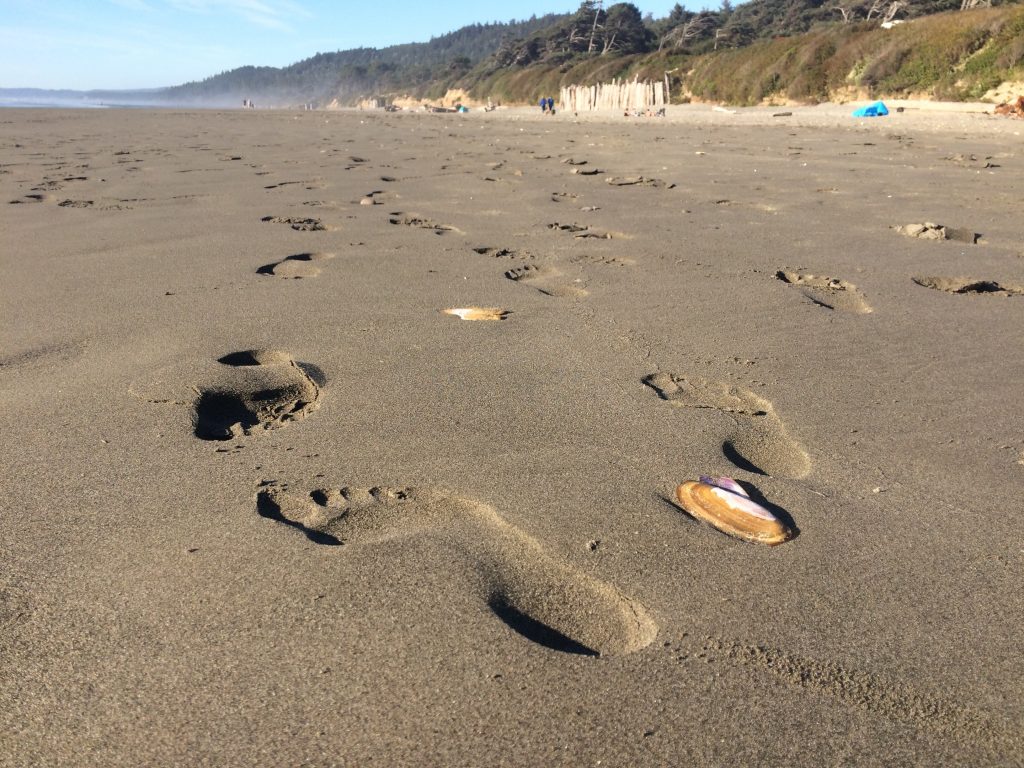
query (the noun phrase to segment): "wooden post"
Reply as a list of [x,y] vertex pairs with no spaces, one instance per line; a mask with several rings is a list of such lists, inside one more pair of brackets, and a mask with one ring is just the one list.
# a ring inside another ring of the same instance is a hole
[[664,81],[640,81],[638,76],[631,81],[621,81],[616,78],[609,82],[595,84],[590,86],[580,85],[569,85],[561,87],[560,94],[562,109],[570,109],[575,112],[596,110],[637,111],[642,112],[650,108],[660,108],[669,103],[669,81],[667,71]]

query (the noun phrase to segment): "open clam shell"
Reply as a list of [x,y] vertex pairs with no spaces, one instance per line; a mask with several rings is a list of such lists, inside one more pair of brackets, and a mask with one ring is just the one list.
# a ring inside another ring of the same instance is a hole
[[688,481],[677,487],[675,494],[680,506],[693,516],[706,522],[722,532],[749,542],[778,545],[792,538],[792,532],[783,522],[761,505],[751,500],[741,488],[739,493],[728,488],[737,483],[730,478],[708,478],[698,481]]
[[442,310],[445,314],[456,316],[463,320],[476,321],[498,321],[507,319],[509,311],[499,308],[467,307],[462,308],[454,308]]

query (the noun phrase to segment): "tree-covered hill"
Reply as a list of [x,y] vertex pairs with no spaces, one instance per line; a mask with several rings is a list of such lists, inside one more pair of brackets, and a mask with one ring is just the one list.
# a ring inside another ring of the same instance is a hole
[[[730,0],[721,0],[718,10],[689,11],[677,4],[664,19],[645,16],[634,3],[584,0],[576,12],[502,23],[471,25],[424,43],[321,53],[286,67],[244,67],[163,91],[162,98],[178,103],[235,105],[247,97],[267,106],[309,102],[354,104],[363,98],[408,96],[434,99],[454,88],[480,100],[530,103],[569,84],[591,84],[624,77],[666,78],[673,95],[743,103],[775,98],[812,101],[852,92],[867,94],[930,93],[945,98],[978,98],[992,82],[1024,78],[1024,30],[1021,25],[1022,0],[752,0],[734,7]],[[891,30],[882,27],[889,20],[900,24]]]
[[592,0],[585,0],[576,13],[528,36],[508,41],[457,84],[476,97],[531,103],[542,93],[551,93],[568,84],[592,84],[618,78],[669,79],[674,100],[682,97],[750,104],[765,99],[816,101],[850,96],[927,94],[946,99],[978,98],[1000,82],[1024,79],[1024,6],[1017,0],[1007,0],[996,7],[976,7],[989,0],[752,0],[735,8],[725,0],[717,11],[690,12],[677,4],[665,19],[642,18],[636,7],[624,2],[605,8]]
[[564,16],[557,14],[504,23],[473,24],[423,43],[410,43],[378,49],[363,48],[318,54],[283,68],[248,66],[221,73],[203,80],[166,89],[163,93],[166,100],[176,102],[233,104],[244,98],[259,99],[262,103],[329,102],[336,99],[345,102],[382,93],[417,90],[458,79],[500,47],[505,40],[528,36],[559,22]]

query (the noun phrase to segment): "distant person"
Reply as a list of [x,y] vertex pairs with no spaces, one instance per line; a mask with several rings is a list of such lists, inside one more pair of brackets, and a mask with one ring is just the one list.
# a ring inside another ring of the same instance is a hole
[[549,96],[546,101],[547,105],[547,109],[548,113],[552,115],[555,114],[554,99]]
[[547,101],[545,97],[541,97],[539,101],[539,105],[543,113],[547,113]]

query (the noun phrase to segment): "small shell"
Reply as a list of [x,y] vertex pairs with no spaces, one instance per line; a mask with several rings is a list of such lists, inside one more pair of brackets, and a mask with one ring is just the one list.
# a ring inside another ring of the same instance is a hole
[[727,534],[750,542],[777,545],[791,539],[792,531],[769,511],[746,496],[726,489],[719,482],[725,480],[734,483],[730,478],[708,478],[712,483],[705,482],[703,477],[701,482],[689,481],[677,487],[676,498],[684,510]]
[[466,308],[455,308],[442,310],[446,314],[456,316],[463,320],[476,321],[497,321],[506,319],[509,312],[503,309],[495,308],[468,307]]

